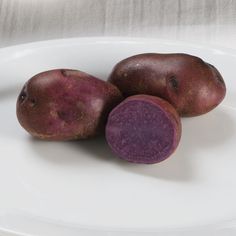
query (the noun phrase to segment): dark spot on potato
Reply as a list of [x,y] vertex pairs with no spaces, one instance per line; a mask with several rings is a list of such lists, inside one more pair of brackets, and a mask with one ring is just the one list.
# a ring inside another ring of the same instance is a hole
[[179,85],[178,86],[178,81],[175,76],[171,76],[168,80],[168,82],[173,89],[176,90],[177,90]]
[[61,110],[56,112],[59,118],[68,124],[70,124],[77,120],[78,114],[78,113],[72,110]]
[[67,116],[66,112],[62,111],[57,111],[57,114],[60,119],[65,120],[66,120]]
[[21,104],[25,99],[26,99],[27,95],[25,90],[23,89],[21,93],[20,94],[18,99]]
[[33,98],[31,98],[30,101],[30,105],[31,107],[35,107],[36,103],[36,100]]
[[216,75],[215,78],[220,82],[224,84],[223,78],[221,76],[215,67],[216,66],[211,65],[213,64],[207,63],[207,65],[209,65],[213,70]]
[[65,77],[68,77],[78,75],[78,73],[83,73],[81,71],[70,69],[60,69],[61,74]]
[[216,77],[219,82],[224,83],[224,82],[221,76],[217,75]]
[[214,69],[216,69],[212,64],[208,63],[205,63]]
[[63,76],[66,77],[67,77],[67,70],[63,69],[60,70],[60,71]]

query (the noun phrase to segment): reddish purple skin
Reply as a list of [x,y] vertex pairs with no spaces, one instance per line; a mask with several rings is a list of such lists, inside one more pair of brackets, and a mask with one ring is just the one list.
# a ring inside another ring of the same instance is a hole
[[213,66],[194,56],[186,54],[167,54],[147,53],[133,56],[125,59],[120,62],[114,67],[112,72],[109,77],[108,81],[109,81],[118,87],[125,97],[137,94],[146,94],[160,97],[165,99],[173,105],[181,116],[196,116],[208,112],[214,108],[224,99],[226,92],[226,87],[223,78],[217,69]]
[[113,152],[121,158],[130,162],[148,164],[158,163],[169,157],[176,149],[179,143],[181,135],[181,124],[179,116],[174,108],[167,102],[160,98],[147,95],[138,95],[129,97],[112,110],[109,116],[106,128],[106,139]]
[[94,136],[103,130],[109,111],[122,100],[122,96],[119,90],[113,85],[107,82],[98,79],[90,75],[80,71],[64,69],[59,69],[40,73],[31,78],[24,86],[17,100],[17,116],[21,126],[27,130],[32,135],[41,139],[54,140],[66,140],[86,138]]

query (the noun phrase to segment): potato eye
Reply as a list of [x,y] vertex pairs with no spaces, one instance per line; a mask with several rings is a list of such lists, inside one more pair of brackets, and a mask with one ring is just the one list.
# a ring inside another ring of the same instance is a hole
[[60,71],[63,76],[66,77],[67,77],[67,71],[65,69],[61,69]]
[[36,104],[36,101],[33,97],[31,100],[30,98],[30,104],[33,108]]
[[18,99],[21,104],[25,99],[26,99],[27,95],[25,91],[23,89],[22,92],[20,94]]
[[171,76],[168,81],[170,85],[173,89],[178,89],[179,83],[178,85],[178,81],[175,76]]

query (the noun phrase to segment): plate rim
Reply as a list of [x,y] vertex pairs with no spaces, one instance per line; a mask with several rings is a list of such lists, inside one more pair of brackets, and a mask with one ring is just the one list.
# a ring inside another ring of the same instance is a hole
[[18,49],[26,49],[30,47],[34,49],[37,48],[43,48],[51,46],[60,45],[69,43],[78,44],[78,43],[83,44],[92,44],[97,43],[104,44],[109,42],[118,43],[142,43],[146,42],[155,43],[159,42],[166,45],[174,45],[191,47],[203,49],[214,50],[221,50],[230,54],[236,53],[236,48],[228,47],[224,46],[214,43],[202,43],[191,42],[183,40],[172,40],[163,38],[151,37],[137,37],[107,36],[93,36],[89,37],[76,37],[58,38],[45,40],[33,41],[24,43],[16,44],[4,47],[0,47],[0,53],[4,53],[6,51],[15,51]]

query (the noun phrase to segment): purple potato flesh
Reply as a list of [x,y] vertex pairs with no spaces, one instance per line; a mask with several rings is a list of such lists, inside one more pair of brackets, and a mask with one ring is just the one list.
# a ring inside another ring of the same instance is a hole
[[167,102],[160,98],[147,95],[136,95],[128,98],[121,103],[110,112],[106,128],[106,139],[113,152],[121,158],[130,162],[138,163],[151,164],[161,162],[170,156],[178,146],[181,134],[181,125],[179,116],[173,107]]
[[96,135],[102,131],[106,122],[108,114],[113,107],[119,103],[122,99],[120,91],[113,85],[107,82],[103,81],[81,71],[64,69],[59,69],[43,72],[36,75],[27,81],[20,94],[17,101],[17,117],[22,127],[28,131],[32,136],[43,139],[52,140],[62,140],[81,139],[91,137]]

